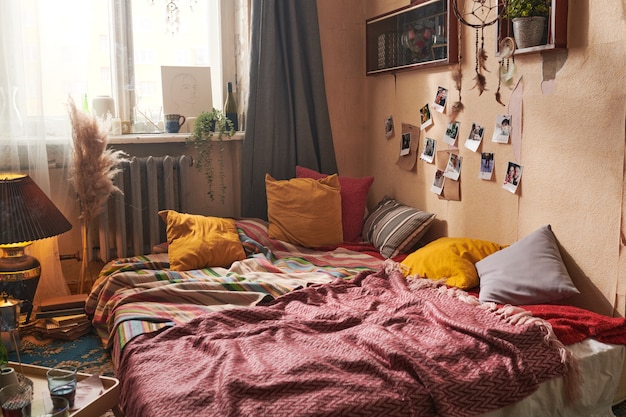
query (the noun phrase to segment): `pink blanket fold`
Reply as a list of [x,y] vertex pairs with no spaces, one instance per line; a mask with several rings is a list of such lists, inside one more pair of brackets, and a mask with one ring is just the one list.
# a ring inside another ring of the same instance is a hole
[[541,382],[567,373],[560,350],[547,342],[546,329],[540,324],[511,324],[498,312],[468,304],[450,293],[428,285],[410,290],[401,272],[381,270],[375,273],[363,272],[350,281],[340,280],[295,291],[281,297],[268,307],[235,308],[203,315],[186,324],[170,328],[155,336],[143,335],[127,344],[118,370],[122,405],[127,416],[349,416],[475,416],[518,401],[532,393]]

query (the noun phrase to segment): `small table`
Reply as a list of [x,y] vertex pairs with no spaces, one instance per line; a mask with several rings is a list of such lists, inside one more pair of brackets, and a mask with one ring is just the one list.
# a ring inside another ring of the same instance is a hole
[[[123,417],[123,413],[119,407],[119,382],[116,378],[100,376],[100,380],[104,389],[98,396],[93,398],[79,409],[71,410],[70,417],[99,417],[111,409],[116,417]],[[21,364],[14,362],[9,362],[9,365],[14,368],[16,372],[22,373],[28,378],[33,381],[33,393],[36,394],[48,390],[46,373],[50,368],[35,365],[25,364]],[[77,377],[78,381],[91,377],[92,375],[79,372]]]

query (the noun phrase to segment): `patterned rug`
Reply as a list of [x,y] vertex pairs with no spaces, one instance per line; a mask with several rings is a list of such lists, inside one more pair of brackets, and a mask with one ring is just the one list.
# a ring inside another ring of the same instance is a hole
[[[100,340],[95,333],[91,332],[72,341],[59,340],[43,337],[38,333],[33,333],[22,337],[22,341],[19,355],[23,363],[51,367],[61,363],[74,365],[78,367],[80,372],[91,374],[98,373],[105,376],[115,376],[110,355],[103,347]],[[9,353],[9,361],[18,361],[18,354],[14,351]]]
[[[44,337],[35,332],[22,337],[21,347],[19,353],[22,363],[50,367],[60,364],[69,364],[77,366],[80,372],[91,374],[99,373],[101,375],[114,377],[114,370],[110,355],[103,346],[99,338],[92,332],[71,341],[60,340]],[[13,351],[9,353],[9,361],[19,362],[17,352]],[[114,417],[113,411],[109,411],[101,417]]]

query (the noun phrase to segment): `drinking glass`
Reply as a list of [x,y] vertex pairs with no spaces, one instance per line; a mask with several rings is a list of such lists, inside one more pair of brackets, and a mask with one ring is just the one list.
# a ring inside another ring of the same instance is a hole
[[50,397],[48,398],[40,398],[34,399],[30,405],[23,407],[21,417],[69,417],[70,406],[68,400],[63,397]]
[[48,386],[51,396],[58,396],[66,398],[68,401],[71,408],[73,406],[75,397],[77,381],[77,367],[70,365],[59,365],[47,371],[47,376]]
[[22,417],[22,408],[30,405],[32,398],[32,387],[26,383],[20,383],[8,385],[0,389],[0,403],[2,411],[2,415],[5,417]]

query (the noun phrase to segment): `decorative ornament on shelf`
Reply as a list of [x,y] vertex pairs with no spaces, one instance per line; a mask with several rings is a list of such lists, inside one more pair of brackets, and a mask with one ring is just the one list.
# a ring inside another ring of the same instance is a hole
[[[474,79],[477,82],[473,88],[477,88],[480,96],[486,89],[486,78],[482,71],[490,72],[486,68],[486,63],[488,56],[485,49],[484,40],[484,31],[485,27],[490,26],[496,23],[500,17],[500,13],[505,8],[507,0],[475,0],[471,1],[471,7],[469,11],[465,11],[465,1],[461,0],[462,6],[459,6],[459,0],[453,0],[453,8],[455,15],[460,22],[465,25],[474,28],[476,32],[476,50],[475,54],[476,58],[475,69],[476,75]],[[480,35],[480,44],[479,41],[479,33]]]

